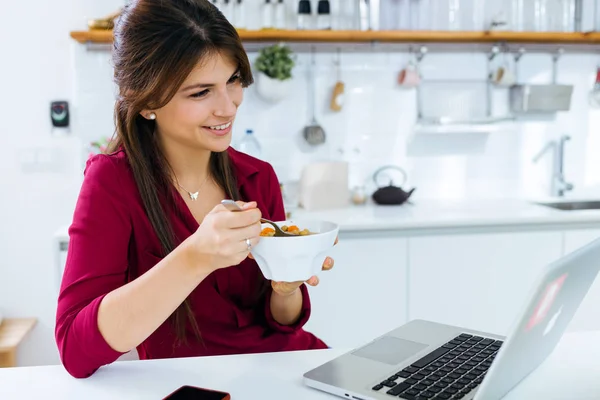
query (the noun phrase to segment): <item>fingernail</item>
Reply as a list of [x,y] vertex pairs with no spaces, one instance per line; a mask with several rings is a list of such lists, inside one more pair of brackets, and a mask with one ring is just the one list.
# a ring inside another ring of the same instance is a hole
[[329,257],[327,257],[326,262],[327,266],[333,266],[333,259]]

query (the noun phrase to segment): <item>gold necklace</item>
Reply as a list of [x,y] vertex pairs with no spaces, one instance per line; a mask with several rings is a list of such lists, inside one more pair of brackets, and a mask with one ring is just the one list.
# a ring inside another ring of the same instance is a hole
[[178,180],[177,181],[178,186],[186,192],[187,192],[192,201],[196,201],[198,197],[200,189],[201,189],[203,185],[207,182],[209,175],[208,173],[205,179],[198,190],[199,191],[193,192],[191,192],[186,189],[180,184]]

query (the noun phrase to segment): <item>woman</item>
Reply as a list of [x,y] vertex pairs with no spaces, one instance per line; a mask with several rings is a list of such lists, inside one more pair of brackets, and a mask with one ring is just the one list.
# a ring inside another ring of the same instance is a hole
[[[64,366],[74,377],[87,377],[135,347],[141,359],[281,351],[327,348],[322,341],[301,329],[310,316],[310,300],[304,283],[267,282],[253,259],[248,259],[250,247],[259,241],[261,216],[282,221],[285,216],[277,177],[270,165],[230,148],[232,123],[243,97],[243,89],[253,82],[249,62],[234,27],[206,0],[139,0],[126,7],[115,28],[113,57],[119,94],[115,107],[116,139],[110,154],[94,156],[88,163],[70,231],[70,244],[57,310],[56,339]],[[245,211],[229,212],[219,202],[226,198],[239,200]],[[324,270],[333,267],[333,259],[325,260]],[[306,282],[314,286],[319,282],[315,276]]]

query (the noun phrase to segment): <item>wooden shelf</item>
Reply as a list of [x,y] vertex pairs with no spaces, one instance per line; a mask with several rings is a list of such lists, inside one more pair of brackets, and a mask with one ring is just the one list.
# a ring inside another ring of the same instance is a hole
[[13,319],[3,319],[0,325],[0,367],[12,367],[16,366],[16,349],[26,336],[33,328],[37,322],[36,318]]
[[[498,31],[490,32],[464,31],[307,31],[285,30],[239,30],[240,38],[246,42],[282,42],[365,43],[372,42],[395,43],[523,43],[550,44],[600,44],[600,33],[596,32],[584,33],[541,32],[502,32]],[[91,30],[89,31],[75,31],[70,34],[72,38],[81,43],[112,43],[113,39],[112,30]]]
[[70,34],[71,37],[80,43],[97,43],[101,44],[113,42],[113,34],[112,30],[92,30],[88,31],[72,31]]

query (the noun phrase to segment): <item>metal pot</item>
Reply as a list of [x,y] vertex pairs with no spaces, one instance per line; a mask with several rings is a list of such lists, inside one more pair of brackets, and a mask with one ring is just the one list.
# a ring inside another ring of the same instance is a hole
[[[402,168],[395,166],[384,166],[376,171],[373,176],[373,179],[378,188],[372,195],[374,202],[380,205],[400,205],[408,201],[408,200],[415,190],[417,188],[412,188],[407,191],[403,190],[401,187],[407,181],[407,174]],[[399,186],[395,186],[391,179],[387,186],[379,186],[378,177],[380,173],[387,170],[395,170],[400,172],[403,176],[403,183]]]

